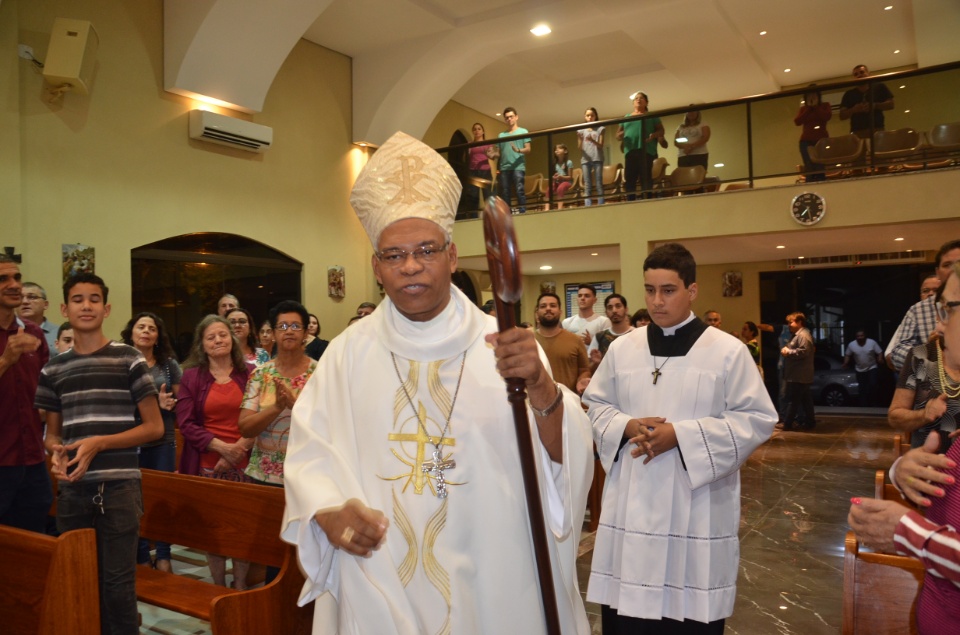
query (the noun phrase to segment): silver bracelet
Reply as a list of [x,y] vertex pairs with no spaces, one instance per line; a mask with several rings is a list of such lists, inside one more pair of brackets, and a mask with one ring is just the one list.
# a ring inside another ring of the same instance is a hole
[[562,391],[558,383],[555,383],[557,393],[553,401],[544,409],[538,409],[528,400],[531,410],[539,417],[546,417],[553,413],[559,406],[562,402]]

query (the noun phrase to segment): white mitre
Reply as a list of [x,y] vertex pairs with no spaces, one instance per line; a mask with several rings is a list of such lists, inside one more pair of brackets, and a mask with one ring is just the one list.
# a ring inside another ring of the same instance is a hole
[[402,132],[397,132],[378,149],[358,176],[351,194],[350,202],[375,248],[382,231],[393,222],[409,218],[421,218],[435,222],[451,238],[455,214],[460,198],[462,186],[454,171],[444,157],[422,142]]

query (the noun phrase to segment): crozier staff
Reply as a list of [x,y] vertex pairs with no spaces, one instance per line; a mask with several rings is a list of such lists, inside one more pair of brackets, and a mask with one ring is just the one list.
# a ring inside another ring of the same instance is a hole
[[427,632],[483,633],[506,632],[544,633],[536,580],[510,407],[504,396],[504,377],[521,377],[527,390],[551,554],[563,633],[588,634],[589,627],[577,586],[575,562],[591,468],[589,427],[576,396],[553,382],[531,333],[521,328],[497,334],[495,324],[450,283],[458,258],[451,234],[460,188],[455,174],[439,154],[413,138],[398,132],[377,151],[358,179],[350,199],[376,250],[371,265],[388,296],[376,311],[334,339],[295,405],[285,468],[287,507],[281,536],[298,547],[298,557],[308,579],[300,602],[309,602],[328,589],[338,599],[340,632],[415,634]]

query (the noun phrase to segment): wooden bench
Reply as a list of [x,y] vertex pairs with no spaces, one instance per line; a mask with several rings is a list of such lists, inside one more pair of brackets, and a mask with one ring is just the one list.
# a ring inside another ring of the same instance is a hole
[[848,532],[845,540],[842,635],[885,635],[917,633],[915,614],[917,597],[924,577],[924,567],[918,560],[904,556],[860,551],[858,542],[853,532]]
[[236,483],[144,469],[142,473],[144,515],[141,521],[141,536],[151,540],[159,540],[221,555],[280,568],[279,576],[264,587],[240,591],[142,566],[137,568],[137,594],[139,601],[209,621],[212,633],[234,635],[270,633],[297,634],[311,632],[313,603],[299,609],[296,605],[304,580],[298,566],[294,547],[281,541],[279,536],[285,503],[283,488]]
[[94,529],[84,529],[67,532],[57,538],[0,525],[0,560],[3,570],[0,580],[0,631],[25,635],[100,635],[100,622],[96,537]]

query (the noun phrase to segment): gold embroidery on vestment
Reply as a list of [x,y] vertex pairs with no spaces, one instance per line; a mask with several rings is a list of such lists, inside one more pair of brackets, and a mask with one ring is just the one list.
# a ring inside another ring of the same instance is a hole
[[430,519],[426,526],[423,544],[423,564],[426,577],[442,596],[447,606],[447,616],[437,635],[448,635],[451,631],[450,617],[452,602],[449,573],[443,568],[435,557],[433,549],[439,535],[444,528],[447,515],[448,500],[444,498],[442,504]]
[[416,569],[418,557],[418,548],[416,536],[411,523],[397,497],[395,489],[393,492],[394,524],[400,532],[405,540],[408,546],[407,552],[398,569],[398,575],[403,586],[406,587],[412,579]]

